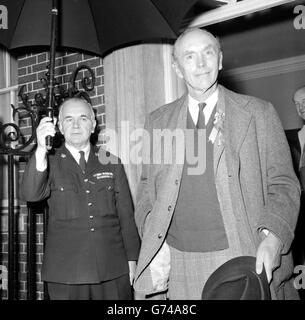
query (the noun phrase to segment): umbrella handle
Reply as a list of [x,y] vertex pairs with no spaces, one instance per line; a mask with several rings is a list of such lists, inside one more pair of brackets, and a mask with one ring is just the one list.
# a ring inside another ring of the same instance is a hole
[[[50,53],[49,86],[49,95],[48,99],[47,116],[53,118],[53,111],[54,99],[53,95],[54,89],[54,78],[55,62],[56,40],[57,27],[58,7],[58,0],[53,0],[52,3],[52,11],[51,32],[51,38]],[[51,150],[52,148],[53,139],[51,136],[47,136],[46,139],[46,146],[47,150]]]
[[[47,150],[51,150],[52,149],[53,141],[53,137],[49,135],[45,137],[46,141],[46,146]],[[52,118],[53,118],[53,108],[49,108],[49,106],[47,109],[46,116]]]

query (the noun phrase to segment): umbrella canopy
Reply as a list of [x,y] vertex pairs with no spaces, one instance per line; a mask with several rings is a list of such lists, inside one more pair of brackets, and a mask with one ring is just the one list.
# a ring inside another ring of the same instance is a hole
[[[58,5],[58,16],[57,47],[66,48],[75,48],[97,54],[102,56],[114,49],[140,41],[164,38],[173,39],[178,35],[181,22],[186,13],[197,0],[69,0],[59,0]],[[7,7],[8,15],[8,29],[0,29],[0,43],[9,49],[13,49],[32,46],[50,46],[52,0],[1,0],[1,4]]]

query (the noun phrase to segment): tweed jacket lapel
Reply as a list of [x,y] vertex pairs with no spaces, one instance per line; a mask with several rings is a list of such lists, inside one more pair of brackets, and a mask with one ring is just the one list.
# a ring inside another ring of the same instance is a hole
[[[228,159],[230,166],[227,170],[230,170],[232,162],[237,163],[238,161],[240,149],[245,137],[252,117],[244,108],[248,100],[242,99],[239,101],[230,96],[230,91],[219,85],[219,97],[216,108],[219,113],[225,112],[224,129],[224,142],[218,146],[218,137],[214,144],[214,173],[217,174],[218,167],[220,158],[224,150],[229,154]],[[181,129],[184,133],[184,137],[187,137],[186,128],[188,104],[188,97],[186,93],[180,100],[181,104],[176,107],[173,115],[169,118],[167,126],[170,130]],[[173,163],[176,169],[182,172],[184,161],[184,157],[179,158],[179,162],[175,157],[175,152],[173,152]],[[169,148],[164,152],[172,152]]]
[[[220,140],[219,133],[214,143],[214,158],[213,156],[214,162],[214,175],[217,176],[218,167],[221,155],[222,155],[224,148],[224,143],[220,143],[219,145],[219,138]],[[225,114],[225,95],[220,85],[219,88],[219,95],[216,107],[216,112]]]
[[[182,171],[184,163],[185,158],[184,157],[186,141],[187,118],[188,106],[188,97],[189,96],[185,95],[180,107],[179,113],[176,125],[177,130],[182,130],[184,138],[184,148],[181,148],[181,151],[179,161],[176,158],[174,164],[178,165],[177,169],[178,169],[180,174],[182,174]],[[169,125],[174,126],[174,123]]]
[[188,96],[185,94],[182,98],[180,108],[178,106],[177,110],[179,113],[178,119],[176,125],[174,123],[170,123],[170,127],[175,127],[179,129],[185,130],[186,129],[187,119],[188,101]]
[[239,157],[240,149],[247,133],[252,117],[252,115],[248,112],[244,108],[248,101],[243,98],[239,101],[235,100],[237,96],[233,98],[228,90],[221,86],[220,87],[220,101],[222,104],[224,99],[225,110],[224,133],[224,147],[226,151],[226,160],[228,168],[228,174],[231,175],[233,170],[237,170],[239,162]]
[[[172,148],[164,147],[164,159],[172,159],[171,163],[161,165],[161,169],[163,172],[163,182],[160,186],[159,192],[171,203],[175,203],[178,196],[178,188],[168,188],[168,187],[173,179],[178,179],[181,183],[181,178],[184,164],[185,144],[178,138],[176,139],[172,139]],[[187,95],[184,95],[179,101],[173,111],[166,124],[166,128],[164,129],[169,129],[174,134],[175,130],[180,131],[177,135],[178,137],[183,134],[185,138],[186,128],[187,111],[188,105],[188,100]],[[177,149],[180,152],[176,152]],[[178,159],[176,156],[177,153]]]
[[171,115],[169,117],[166,125],[165,128],[174,131],[175,129],[179,129],[184,131],[186,130],[187,122],[188,99],[188,94],[184,94],[179,100],[176,104],[176,106],[173,111]]
[[[172,139],[172,148],[166,147],[165,145],[162,155],[164,159],[172,159],[172,163],[166,163],[171,165],[171,167],[177,169],[180,165],[182,173],[182,169],[184,162],[184,146],[183,141],[179,138],[182,134],[186,138],[186,123],[187,115],[188,101],[187,94],[183,95],[177,102],[175,108],[174,106],[172,113],[168,117],[167,121],[163,123],[161,129],[169,130],[172,135],[177,135],[178,139]],[[154,145],[154,149],[153,153],[157,155],[162,148],[160,144]],[[178,155],[178,160],[176,157],[176,147],[179,150]],[[159,120],[155,121],[158,123]]]
[[[237,99],[238,95],[232,96],[231,95],[230,91],[219,85],[219,97],[216,108],[218,112],[225,112],[224,129],[224,142],[218,146],[218,136],[214,144],[214,172],[216,177],[220,158],[225,148],[227,156],[228,174],[230,175],[233,167],[236,171],[238,163],[240,149],[248,130],[252,117],[252,115],[244,108],[249,100],[243,98]],[[171,130],[180,129],[184,131],[184,137],[186,137],[186,124],[188,105],[188,97],[186,93],[180,100],[180,104],[175,109],[172,116],[168,119],[167,127]],[[168,148],[165,152],[173,152],[173,166],[178,173],[182,173],[184,161],[184,157],[179,158],[179,162],[174,158],[176,153]]]
[[[184,140],[184,141],[183,145],[178,143],[180,142],[178,140],[177,142],[179,150],[178,156],[179,154],[179,159],[175,159],[176,151],[175,153],[176,147],[174,144],[174,140],[172,147],[173,147],[171,151],[173,156],[173,172],[176,172],[176,176],[179,177],[179,181],[181,182],[181,178],[185,159],[186,134],[187,122],[188,100],[188,96],[184,95],[180,106],[176,108],[179,113],[176,124],[174,121],[173,121],[169,123],[169,127],[171,128],[175,128],[182,131],[183,132]],[[177,200],[178,195],[178,191],[174,196]]]

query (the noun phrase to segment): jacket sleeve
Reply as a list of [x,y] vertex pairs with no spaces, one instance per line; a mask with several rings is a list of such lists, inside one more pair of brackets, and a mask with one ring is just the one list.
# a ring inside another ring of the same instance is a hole
[[142,238],[144,231],[144,227],[146,219],[153,207],[151,196],[149,181],[150,172],[152,160],[152,142],[151,135],[152,131],[150,121],[148,117],[145,122],[142,141],[142,170],[140,180],[137,191],[137,196],[135,214],[135,219],[138,230],[141,238]]
[[40,201],[46,198],[50,195],[50,189],[48,181],[48,169],[42,172],[37,171],[36,166],[36,158],[34,154],[30,159],[25,169],[22,180],[21,187],[21,198],[26,201],[33,202]]
[[139,252],[140,248],[140,241],[135,222],[134,217],[134,211],[133,204],[128,182],[123,165],[120,163],[116,165],[115,195],[116,199],[116,207],[117,211],[120,221],[121,230],[124,244],[126,251],[128,261],[134,261],[138,259]]
[[266,107],[265,122],[265,132],[264,137],[265,141],[266,153],[267,193],[265,212],[261,216],[259,223],[259,229],[266,228],[275,234],[282,242],[283,246],[282,253],[284,254],[289,251],[294,235],[294,231],[298,217],[300,202],[300,186],[297,178],[294,172],[289,147],[279,118],[271,103]]

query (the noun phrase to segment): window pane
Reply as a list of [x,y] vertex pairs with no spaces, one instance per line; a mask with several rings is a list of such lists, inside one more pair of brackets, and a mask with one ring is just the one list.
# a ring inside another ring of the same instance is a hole
[[10,102],[10,94],[9,92],[7,93],[0,94],[0,122],[4,123],[11,122],[12,120],[12,110]]
[[10,86],[13,86],[18,84],[18,76],[17,78],[18,70],[18,62],[16,58],[14,56],[10,55]]
[[0,47],[0,89],[6,87],[6,57],[5,53],[7,53],[2,49]]

